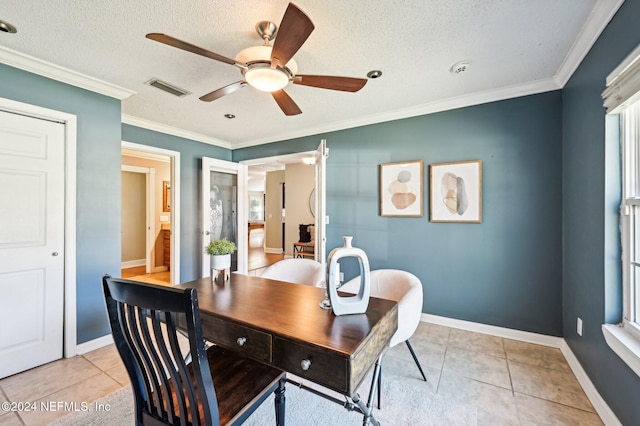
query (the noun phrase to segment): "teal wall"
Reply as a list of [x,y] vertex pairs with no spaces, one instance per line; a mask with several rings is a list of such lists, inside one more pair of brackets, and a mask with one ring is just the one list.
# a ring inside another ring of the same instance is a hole
[[[606,344],[601,329],[603,322],[618,322],[621,318],[621,289],[620,250],[618,209],[620,204],[619,151],[617,139],[609,137],[608,132],[615,131],[616,117],[606,119],[601,97],[607,75],[640,43],[640,0],[626,0],[622,6],[563,90],[563,165],[564,209],[563,222],[564,248],[563,283],[564,337],[601,395],[624,425],[640,424],[640,407],[636,401],[640,390],[640,379]],[[576,329],[576,317],[583,318],[583,337],[577,336]]]
[[[546,93],[434,114],[242,149],[232,151],[234,161],[315,149],[321,138],[326,138],[330,153],[327,163],[327,209],[331,224],[327,225],[328,250],[341,245],[341,235],[354,235],[353,244],[367,251],[372,269],[393,268],[408,270],[420,278],[424,287],[423,312],[464,320],[557,336],[562,335],[562,242],[561,233],[562,199],[561,91]],[[461,223],[433,223],[429,221],[428,184],[428,164],[466,160],[483,160],[483,220],[481,224]],[[424,190],[425,214],[420,218],[380,217],[379,212],[379,164],[384,163],[423,159],[425,166]]]

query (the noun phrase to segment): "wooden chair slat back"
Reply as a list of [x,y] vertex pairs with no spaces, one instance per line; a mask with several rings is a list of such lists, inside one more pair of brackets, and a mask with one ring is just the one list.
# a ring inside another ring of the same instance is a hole
[[[154,424],[163,423],[173,425],[219,425],[218,405],[208,362],[199,313],[196,289],[178,289],[113,278],[107,275],[103,279],[103,288],[114,341],[131,379],[136,403],[136,418],[138,424]],[[188,337],[190,357],[185,357],[179,341],[185,332]],[[187,330],[178,329],[179,316],[186,319]]]

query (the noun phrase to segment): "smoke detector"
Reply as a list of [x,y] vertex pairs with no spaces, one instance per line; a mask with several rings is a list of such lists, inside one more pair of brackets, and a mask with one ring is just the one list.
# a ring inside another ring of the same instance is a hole
[[470,66],[470,62],[468,61],[460,61],[452,66],[450,71],[456,74],[459,74],[468,70]]

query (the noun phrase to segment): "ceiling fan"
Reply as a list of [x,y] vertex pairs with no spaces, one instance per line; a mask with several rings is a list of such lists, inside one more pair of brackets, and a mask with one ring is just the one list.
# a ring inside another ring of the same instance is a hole
[[[290,96],[283,90],[290,82],[301,85],[348,92],[358,92],[366,83],[367,79],[335,76],[297,74],[297,65],[293,57],[307,39],[315,27],[306,14],[293,4],[289,3],[279,28],[271,21],[261,21],[256,26],[256,30],[264,41],[264,45],[250,47],[243,50],[233,59],[161,33],[150,33],[145,36],[155,41],[238,67],[243,75],[244,79],[213,91],[200,97],[200,100],[209,102],[232,93],[248,84],[256,89],[270,93],[285,115],[296,115],[302,112]],[[275,38],[273,46],[268,43]]]

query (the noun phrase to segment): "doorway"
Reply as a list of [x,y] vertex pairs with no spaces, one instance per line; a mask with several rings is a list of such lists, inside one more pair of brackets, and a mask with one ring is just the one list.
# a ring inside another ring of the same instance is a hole
[[[122,201],[123,215],[126,210],[131,220],[123,219],[122,240],[123,247],[122,256],[122,277],[157,284],[174,284],[180,282],[179,269],[179,177],[179,152],[127,142],[122,142],[122,169],[145,174],[145,195],[141,194],[133,188],[123,186],[130,184],[123,179],[122,195],[131,197]],[[133,217],[139,217],[138,222],[142,222],[144,217],[144,230],[134,223]],[[140,250],[139,245],[144,245],[144,254]],[[135,182],[134,178],[129,182]]]
[[[300,225],[314,225],[316,221],[315,216],[315,197],[316,151],[308,151],[299,153],[241,161],[248,166],[249,184],[250,191],[261,191],[265,196],[265,214],[263,231],[264,235],[264,245],[259,254],[256,247],[252,244],[253,232],[249,236],[250,245],[249,260],[255,275],[259,275],[260,269],[285,257],[293,257],[293,243],[299,241],[299,236]],[[257,260],[252,263],[252,257]]]

